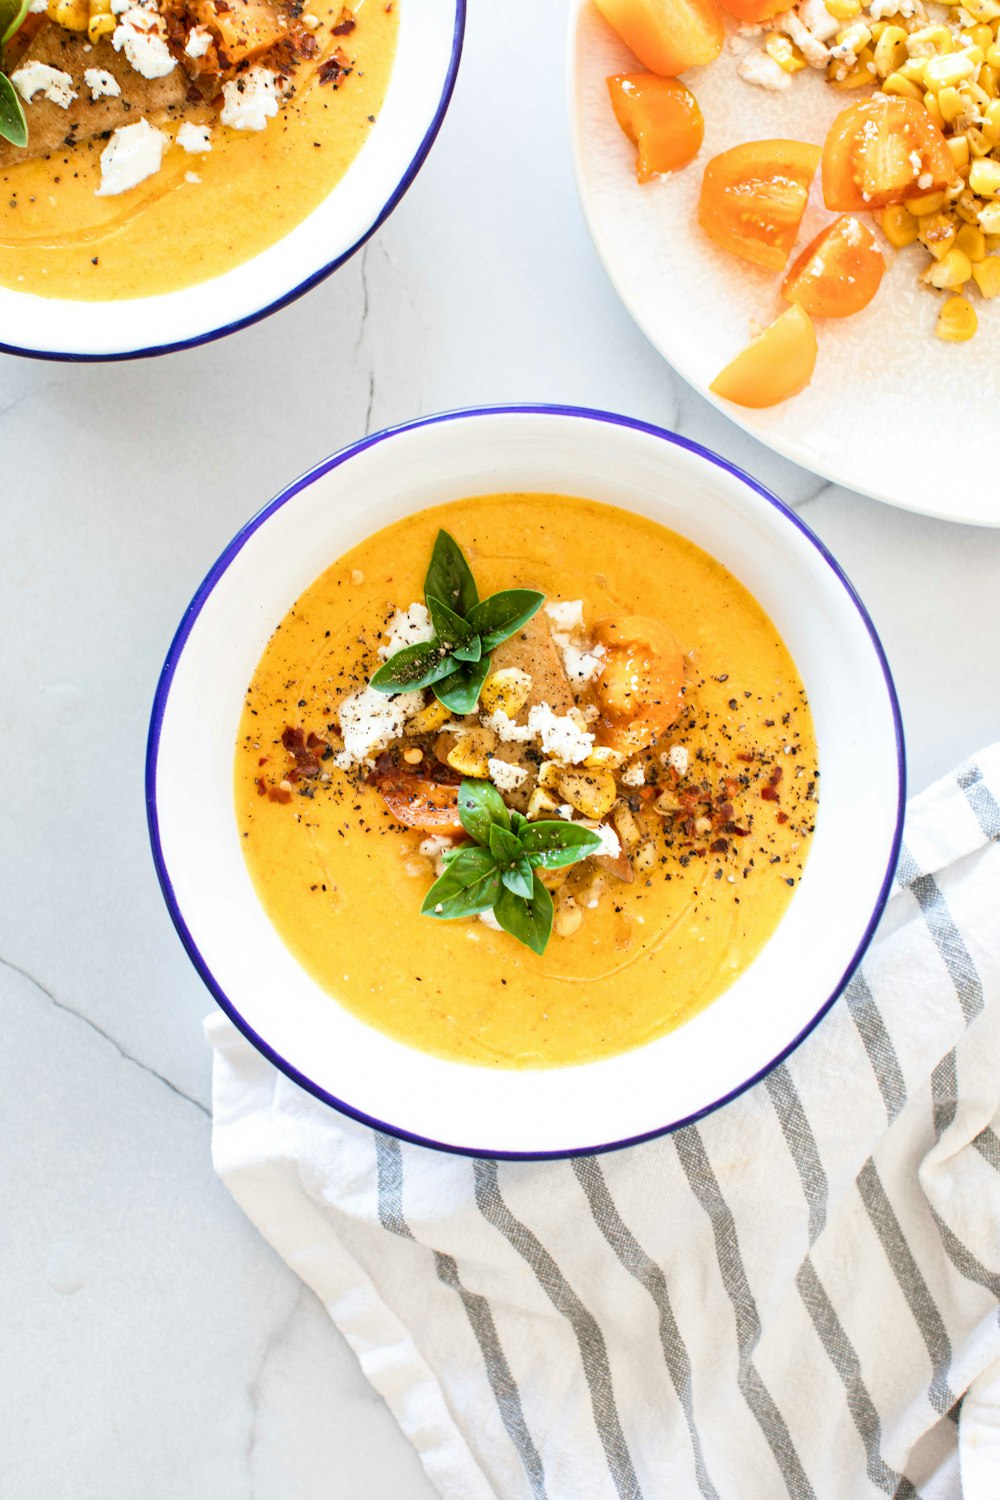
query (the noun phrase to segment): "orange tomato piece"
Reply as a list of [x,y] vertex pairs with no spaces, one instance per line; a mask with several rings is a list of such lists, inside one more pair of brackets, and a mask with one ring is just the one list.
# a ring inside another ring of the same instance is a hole
[[940,190],[955,180],[957,172],[944,136],[920,102],[897,96],[873,96],[850,106],[833,121],[823,149],[822,170],[823,195],[827,207],[838,211],[872,210],[904,201],[909,197]]
[[400,823],[407,827],[444,834],[455,834],[464,832],[458,812],[459,785],[438,783],[430,778],[418,775],[397,766],[384,770],[375,770],[370,779],[382,797],[390,814]]
[[817,340],[810,316],[800,305],[793,304],[759,335],[714,379],[709,388],[713,393],[742,406],[758,409],[775,405],[798,393],[809,383],[814,370],[817,352]]
[[217,33],[228,64],[232,67],[258,55],[288,37],[288,29],[276,7],[267,0],[228,0],[224,8],[218,8],[212,0],[201,0],[196,11],[201,22]]
[[632,74],[609,77],[607,81],[614,113],[623,131],[637,146],[636,176],[641,184],[654,176],[683,168],[698,154],[704,134],[703,117],[694,95],[677,80],[650,74]]
[[604,17],[647,70],[671,78],[689,67],[707,65],[721,53],[724,37],[724,24],[715,0],[595,0]]
[[719,0],[725,11],[747,23],[757,23],[790,9],[789,0]]
[[705,169],[698,209],[699,223],[712,240],[735,255],[770,269],[783,270],[795,241],[808,198],[810,185],[820,161],[822,151],[818,146],[790,140],[753,141],[731,148],[712,159]]
[[673,633],[659,620],[639,615],[620,619],[609,617],[596,623],[595,636],[606,648],[595,692],[602,710],[601,741],[629,756],[649,747],[678,717],[684,708],[685,665],[683,653]]
[[883,256],[870,230],[853,216],[843,216],[818,234],[795,261],[783,280],[782,293],[787,300],[797,304],[813,317],[846,317],[861,311],[872,299],[878,290],[885,268]]

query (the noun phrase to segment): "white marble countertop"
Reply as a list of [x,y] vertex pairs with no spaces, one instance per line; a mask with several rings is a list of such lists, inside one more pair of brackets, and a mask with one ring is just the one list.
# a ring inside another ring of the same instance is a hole
[[766,452],[681,383],[653,352],[616,301],[582,225],[572,180],[564,102],[565,0],[518,0],[504,8],[474,3],[454,104],[426,167],[396,213],[362,253],[318,290],[259,326],[200,350],[133,364],[81,367],[4,359],[0,363],[0,438],[9,481],[0,562],[0,731],[2,735],[0,907],[0,1167],[4,1210],[0,1220],[0,1397],[7,1439],[0,1447],[0,1493],[14,1500],[360,1500],[429,1500],[433,1492],[416,1459],[320,1307],[246,1223],[210,1169],[209,1059],[200,1024],[211,1002],[183,954],[160,899],[147,846],[142,781],[147,712],[166,645],[196,584],[235,529],[291,477],[361,433],[432,410],[491,401],[559,401],[617,409],[674,428],[730,457],[797,507],[847,568],[880,629],[902,698],[914,791],[1000,733],[1000,533],[949,527],[842,492]]

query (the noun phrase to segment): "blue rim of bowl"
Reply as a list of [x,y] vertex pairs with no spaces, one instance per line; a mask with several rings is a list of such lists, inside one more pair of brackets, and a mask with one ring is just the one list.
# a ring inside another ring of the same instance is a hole
[[39,360],[79,364],[108,363],[155,357],[202,346],[253,325],[289,305],[314,288],[342,266],[360,250],[389,217],[415,180],[441,128],[453,94],[463,47],[467,12],[467,0],[455,0],[455,22],[451,52],[442,91],[433,117],[414,155],[389,199],[370,226],[355,243],[334,260],[310,275],[295,287],[257,311],[202,334],[172,343],[155,345],[145,348],[103,354],[73,353],[25,348],[0,341],[0,352]]
[[[368,436],[343,449],[300,476],[250,519],[224,550],[195,593],[171,642],[155,693],[147,745],[145,788],[148,825],[156,871],[169,914],[189,957],[213,998],[246,1039],[287,1077],[317,1099],[358,1122],[413,1144],[454,1155],[512,1161],[558,1160],[619,1150],[664,1136],[700,1120],[742,1095],[788,1058],[819,1023],[847,987],[872,940],[891,891],[902,840],[906,790],[906,760],[901,711],[885,651],[870,616],[845,572],[822,542],[792,510],[746,472],[688,438],[637,419],[597,409],[561,405],[529,404],[462,408],[413,420]],[[189,931],[175,895],[162,850],[156,799],[156,775],[160,734],[175,670],[191,631],[213,589],[250,538],[277,511],[313,482],[374,446],[415,429],[472,418],[511,415],[570,417],[622,427],[658,438],[695,455],[741,481],[784,516],[809,541],[831,569],[860,616],[880,665],[893,718],[896,747],[898,786],[895,827],[885,874],[868,924],[843,975],[808,1023],[772,1060],[737,1087],[689,1115],[633,1137],[610,1142],[550,1151],[508,1151],[443,1143],[364,1113],[320,1087],[280,1055],[250,1026],[214,978]]]

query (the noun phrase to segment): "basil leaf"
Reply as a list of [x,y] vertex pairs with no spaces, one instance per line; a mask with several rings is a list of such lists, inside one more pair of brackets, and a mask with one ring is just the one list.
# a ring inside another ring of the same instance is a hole
[[0,137],[9,141],[16,147],[23,147],[27,144],[28,136],[27,125],[21,100],[6,74],[0,73]]
[[514,834],[494,821],[489,830],[489,848],[497,862],[502,865],[511,865],[524,856],[520,839]]
[[425,581],[425,594],[428,600],[432,596],[442,601],[451,609],[466,617],[478,601],[478,591],[471,571],[459,545],[444,529],[438,531]]
[[391,694],[407,691],[414,691],[431,685],[453,672],[453,666],[447,653],[437,640],[411,645],[394,654],[372,677],[369,685],[380,692]]
[[435,596],[427,593],[426,602],[437,639],[442,646],[451,653],[455,647],[464,646],[478,638],[477,634],[464,618]]
[[563,820],[530,822],[520,833],[523,848],[533,867],[554,869],[573,864],[599,851],[603,843],[594,831]]
[[479,662],[463,663],[442,680],[435,683],[434,692],[439,701],[457,716],[465,716],[475,709],[482,688],[490,669],[490,658],[484,655]]
[[455,661],[472,663],[477,662],[481,659],[483,652],[481,639],[478,635],[473,635],[467,646],[455,647],[451,653]]
[[515,810],[510,810],[509,814],[511,830],[514,834],[520,835],[521,829],[528,824],[528,819],[522,814]]
[[533,896],[533,872],[530,863],[526,857],[522,856],[514,866],[501,871],[501,877],[504,888],[516,895],[529,899]]
[[458,799],[460,821],[467,832],[481,845],[488,846],[493,825],[508,831],[510,824],[508,812],[499,793],[489,781],[466,779],[461,783]]
[[0,0],[0,45],[5,44],[22,25],[28,13],[30,0]]
[[506,931],[540,955],[544,952],[550,936],[553,913],[552,899],[536,873],[533,877],[533,892],[529,900],[503,887],[493,906],[494,915],[501,926]]
[[488,851],[476,845],[459,851],[458,857],[452,860],[427,894],[421,908],[421,913],[442,920],[450,920],[475,915],[492,907],[502,891],[501,878],[494,861]]
[[468,612],[468,622],[481,636],[484,651],[489,652],[512,635],[531,619],[544,601],[544,594],[529,590],[513,589],[495,594],[478,604]]

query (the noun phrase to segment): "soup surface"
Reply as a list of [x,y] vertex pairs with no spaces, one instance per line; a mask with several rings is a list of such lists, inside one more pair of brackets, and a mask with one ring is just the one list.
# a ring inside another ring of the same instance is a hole
[[[191,286],[234,268],[278,241],[312,212],[341,179],[363,145],[385,97],[393,60],[398,26],[398,7],[364,0],[355,5],[357,25],[349,40],[354,70],[336,89],[320,80],[321,56],[297,70],[295,95],[261,131],[216,126],[214,114],[204,105],[149,122],[170,133],[178,119],[213,124],[211,151],[192,155],[174,142],[167,147],[161,169],[131,189],[114,196],[100,196],[102,138],[98,138],[5,168],[0,175],[0,283],[19,291],[77,300],[108,300],[148,296]],[[339,0],[309,4],[320,24],[317,35],[328,35],[343,10]],[[34,105],[26,106],[30,132]]]
[[[271,637],[247,694],[236,751],[235,794],[239,833],[257,894],[287,946],[319,983],[365,1021],[418,1048],[460,1061],[519,1068],[582,1063],[644,1044],[688,1020],[725,990],[763,948],[794,894],[814,820],[819,772],[811,716],[794,664],[766,613],[724,567],[696,546],[645,518],[584,499],[539,493],[478,496],[416,514],[371,537],[336,562],[303,594]],[[291,762],[281,739],[290,728],[336,741],[338,704],[379,666],[379,637],[392,616],[423,597],[424,572],[439,527],[445,527],[466,552],[482,594],[515,587],[541,589],[550,601],[582,601],[587,620],[643,614],[666,622],[688,660],[684,713],[647,755],[646,778],[631,802],[649,847],[644,869],[628,883],[605,874],[588,884],[574,871],[583,919],[570,937],[553,936],[542,956],[475,918],[435,922],[419,912],[434,877],[432,858],[419,852],[424,833],[397,825],[376,788],[324,759],[322,775],[302,784],[281,779]],[[725,836],[697,815],[699,800],[722,808]],[[661,803],[681,810],[662,816]]]

